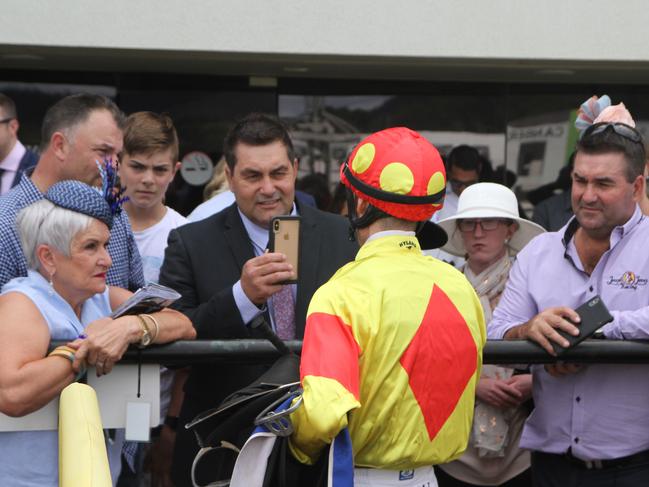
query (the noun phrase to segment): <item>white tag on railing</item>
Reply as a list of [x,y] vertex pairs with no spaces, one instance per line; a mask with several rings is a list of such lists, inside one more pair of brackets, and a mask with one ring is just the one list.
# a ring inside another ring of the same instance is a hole
[[150,427],[149,427],[151,411],[151,404],[148,402],[128,402],[126,405],[126,419],[125,438],[127,441],[146,442],[150,441]]

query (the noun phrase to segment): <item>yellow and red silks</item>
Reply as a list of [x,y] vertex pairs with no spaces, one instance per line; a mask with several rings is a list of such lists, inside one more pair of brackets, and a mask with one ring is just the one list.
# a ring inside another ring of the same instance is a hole
[[313,463],[321,451],[345,425],[349,427],[356,466],[400,470],[447,462],[460,456],[466,447],[472,423],[475,391],[482,363],[482,351],[486,336],[482,309],[473,289],[461,273],[445,263],[423,255],[415,237],[393,235],[374,239],[364,245],[354,261],[341,269],[315,293],[309,308],[301,362],[301,379],[304,390],[303,404],[291,417],[296,429],[290,444],[292,453],[303,463]]

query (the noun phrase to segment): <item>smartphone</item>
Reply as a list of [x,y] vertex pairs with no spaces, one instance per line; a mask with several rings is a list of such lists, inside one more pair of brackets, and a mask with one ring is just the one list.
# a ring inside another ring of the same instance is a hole
[[[270,228],[269,243],[268,247],[270,252],[277,252],[286,255],[288,261],[293,267],[296,277],[299,272],[299,246],[300,216],[280,216],[272,219]],[[292,284],[297,282],[297,276],[296,279],[283,282],[282,284]]]
[[556,331],[570,342],[569,348],[565,348],[556,343],[551,341],[553,347],[558,356],[559,356],[575,346],[585,339],[591,336],[600,328],[613,320],[613,318],[604,303],[600,296],[596,296],[580,306],[575,310],[581,319],[580,323],[576,324],[579,331],[579,335],[575,336],[569,334],[561,330]]

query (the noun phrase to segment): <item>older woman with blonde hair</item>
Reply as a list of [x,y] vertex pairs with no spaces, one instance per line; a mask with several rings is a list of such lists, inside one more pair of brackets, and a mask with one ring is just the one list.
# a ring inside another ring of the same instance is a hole
[[[106,285],[106,273],[112,262],[106,248],[110,234],[116,202],[111,206],[98,190],[77,181],[63,181],[52,186],[41,200],[23,209],[17,217],[18,231],[29,268],[27,276],[14,279],[5,285],[0,300],[0,341],[3,345],[3,352],[0,356],[0,412],[12,416],[23,416],[38,410],[57,397],[64,387],[83,376],[86,366],[95,366],[98,375],[109,373],[130,344],[143,346],[180,339],[191,339],[196,336],[191,322],[179,312],[166,310],[148,315],[128,316],[112,319],[108,315],[133,294],[126,290]],[[16,486],[58,486],[58,437],[56,431],[0,432],[0,484]],[[47,353],[50,341],[69,341],[68,345]]]
[[[531,375],[527,373],[519,374],[511,368],[494,365],[484,365],[476,392],[476,403],[473,428],[468,447],[464,455],[454,462],[439,466],[438,482],[440,487],[497,485],[510,487],[531,485],[530,468],[530,453],[517,448],[527,411],[523,403],[531,397]],[[482,304],[486,323],[488,323],[506,285],[513,258],[532,238],[545,231],[541,226],[519,217],[517,198],[508,187],[494,183],[478,183],[467,188],[460,194],[457,214],[438,223],[449,234],[449,240],[443,250],[466,259],[463,272],[474,288]]]

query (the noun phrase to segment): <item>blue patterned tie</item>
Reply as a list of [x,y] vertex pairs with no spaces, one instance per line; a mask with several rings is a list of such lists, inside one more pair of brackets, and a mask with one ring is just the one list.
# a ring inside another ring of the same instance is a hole
[[284,285],[281,290],[276,293],[272,296],[273,304],[273,315],[277,336],[283,340],[290,340],[295,338],[295,304],[291,285]]

